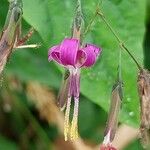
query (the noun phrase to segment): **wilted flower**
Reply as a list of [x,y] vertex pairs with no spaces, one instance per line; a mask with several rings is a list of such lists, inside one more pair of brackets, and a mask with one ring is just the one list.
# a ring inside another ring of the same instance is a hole
[[[80,82],[80,71],[81,67],[91,67],[95,63],[97,58],[101,51],[102,50],[98,47],[92,44],[86,44],[85,46],[81,47],[80,46],[80,42],[78,39],[72,38],[65,38],[61,43],[61,44],[54,46],[49,50],[48,55],[48,59],[49,61],[53,60],[57,62],[59,64],[68,69],[69,71],[65,77],[66,82],[64,86],[65,87],[60,94],[60,100],[61,108],[63,108],[66,106],[64,129],[65,140],[67,140],[68,136],[69,129],[69,117],[70,111],[71,99],[73,96],[74,100],[74,110],[71,128],[71,139],[76,139],[78,136],[77,121],[78,123],[78,108],[79,102]],[[66,95],[68,96],[63,96]]]

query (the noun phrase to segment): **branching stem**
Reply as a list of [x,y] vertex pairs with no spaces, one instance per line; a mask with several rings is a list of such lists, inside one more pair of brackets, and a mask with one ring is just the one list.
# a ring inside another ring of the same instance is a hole
[[98,14],[99,10],[99,3],[98,3],[95,14],[94,15],[91,19],[89,23],[84,31],[83,36],[83,40],[84,38],[90,29]]
[[84,38],[90,29],[98,14],[97,15],[97,11],[91,19],[85,30],[83,34],[83,38]]
[[140,71],[142,68],[138,62],[135,58],[131,53],[129,50],[121,40],[115,31],[106,19],[103,13],[101,11],[100,13],[100,9],[98,13],[98,14],[106,25],[110,30],[115,37],[119,44],[122,49],[126,51],[135,63]]
[[90,29],[97,16],[100,16],[103,21],[115,37],[121,48],[122,49],[126,51],[135,63],[140,71],[142,68],[141,66],[133,55],[130,51],[122,41],[118,35],[107,20],[104,15],[101,11],[99,5],[98,3],[95,14],[94,15],[91,19],[85,30],[83,34],[83,40],[84,38]]

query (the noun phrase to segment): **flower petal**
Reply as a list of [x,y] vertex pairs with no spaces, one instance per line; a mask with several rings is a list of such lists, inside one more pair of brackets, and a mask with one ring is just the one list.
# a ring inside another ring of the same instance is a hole
[[74,69],[70,71],[72,71],[71,75],[72,73],[71,86],[71,92],[73,93],[71,93],[73,97],[74,97],[78,98],[80,93],[80,69]]
[[85,54],[86,55],[85,60],[85,62],[81,65],[84,66],[89,67],[93,65],[96,61],[97,58],[101,51],[102,50],[98,47],[92,44],[86,44],[86,45],[82,50]]
[[86,60],[86,55],[85,51],[84,51],[81,49],[79,49],[77,53],[76,66],[78,68],[82,67]]
[[53,60],[59,63],[60,63],[60,45],[57,45],[53,46],[53,47],[49,49],[48,54],[48,60],[51,61]]
[[75,39],[67,38],[65,39],[64,39],[60,46],[60,58],[61,62],[64,66],[69,65],[75,66],[76,62],[76,59],[79,46],[79,40]]

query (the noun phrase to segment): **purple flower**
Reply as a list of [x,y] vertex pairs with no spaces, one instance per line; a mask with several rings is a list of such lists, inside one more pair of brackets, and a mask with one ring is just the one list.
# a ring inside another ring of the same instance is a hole
[[[72,38],[65,38],[61,43],[61,44],[54,46],[53,47],[49,49],[48,56],[48,60],[50,61],[54,60],[55,61],[59,64],[66,68],[69,72],[67,76],[64,80],[63,86],[60,92],[59,101],[60,107],[62,108],[66,107],[64,129],[65,141],[66,139],[67,141],[69,129],[71,134],[71,136],[70,134],[72,140],[78,137],[77,123],[78,121],[78,107],[79,103],[80,83],[80,69],[83,67],[90,67],[95,64],[96,61],[99,54],[100,54],[101,50],[100,48],[92,44],[85,44],[84,46],[80,47],[80,42],[78,39]],[[69,116],[70,110],[71,100],[72,96],[74,99],[74,111],[71,128],[70,130],[69,126]]]

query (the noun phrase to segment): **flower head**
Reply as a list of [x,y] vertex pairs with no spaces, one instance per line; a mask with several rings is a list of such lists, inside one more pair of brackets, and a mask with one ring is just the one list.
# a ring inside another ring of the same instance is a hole
[[61,65],[68,68],[72,66],[74,68],[89,67],[93,65],[96,61],[98,55],[100,54],[101,50],[100,48],[92,44],[87,44],[83,47],[80,47],[80,41],[77,39],[69,38],[67,38],[63,40],[60,45],[53,46],[53,47],[49,49],[48,55],[48,59],[49,61],[53,60],[60,64]]
[[[53,60],[62,66],[66,68],[70,72],[64,78],[63,86],[61,89],[59,97],[59,103],[61,108],[65,108],[66,107],[65,117],[64,130],[65,140],[67,140],[69,131],[70,129],[71,135],[70,133],[71,139],[76,139],[78,136],[78,129],[77,125],[78,119],[79,96],[80,90],[80,69],[83,67],[90,67],[95,64],[96,61],[99,54],[100,54],[101,50],[100,48],[92,44],[85,44],[84,46],[80,47],[80,42],[78,39],[72,38],[66,38],[58,45],[56,45],[49,49],[48,56],[48,60],[51,61]],[[72,96],[74,99],[74,110],[71,128],[69,126],[69,118],[71,101]]]

